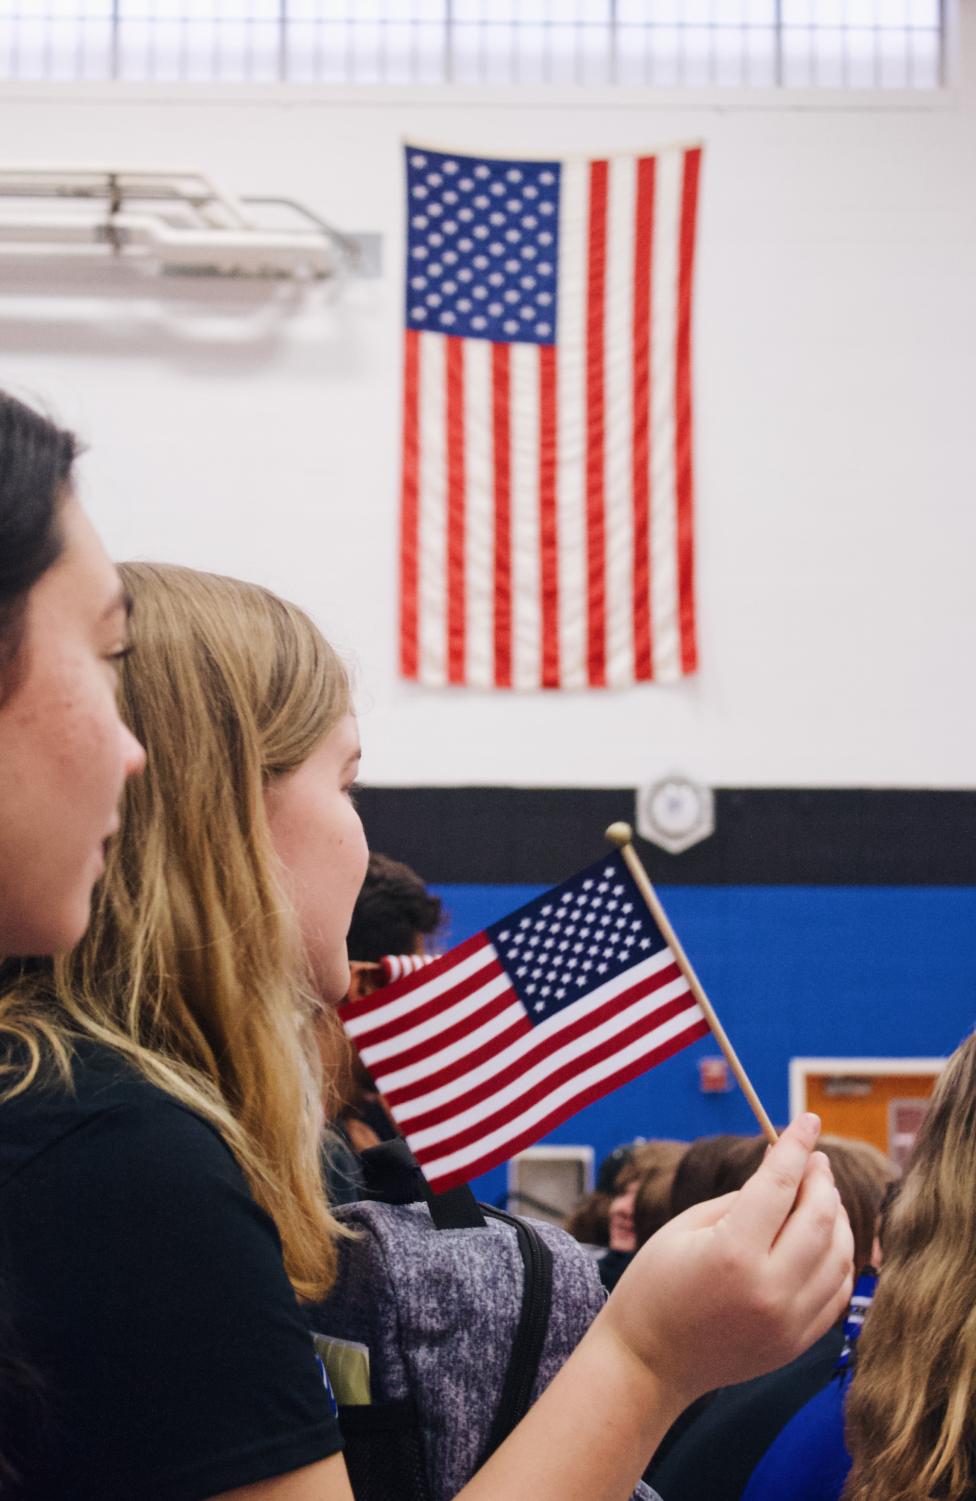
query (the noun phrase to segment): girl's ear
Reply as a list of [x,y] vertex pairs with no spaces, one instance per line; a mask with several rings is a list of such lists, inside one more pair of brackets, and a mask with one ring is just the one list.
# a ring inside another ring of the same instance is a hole
[[350,984],[348,1000],[354,1002],[365,998],[387,982],[383,967],[380,963],[371,961],[350,961]]

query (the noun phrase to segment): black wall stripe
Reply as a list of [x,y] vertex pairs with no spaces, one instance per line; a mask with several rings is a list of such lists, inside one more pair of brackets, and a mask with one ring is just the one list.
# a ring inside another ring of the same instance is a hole
[[[637,844],[652,880],[665,884],[976,885],[976,791],[829,789],[722,789],[716,789],[716,831],[709,839],[674,857],[639,839]],[[371,847],[407,862],[432,883],[555,883],[606,850],[601,831],[617,818],[635,822],[633,789],[546,789],[430,787],[419,788],[365,787],[359,800]]]

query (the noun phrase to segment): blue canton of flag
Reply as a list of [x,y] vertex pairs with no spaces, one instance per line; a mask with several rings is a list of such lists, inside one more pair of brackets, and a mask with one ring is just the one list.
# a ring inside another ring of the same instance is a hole
[[510,161],[410,149],[407,154],[408,223],[406,313],[407,327],[489,340],[551,345],[555,342],[558,266],[560,167],[559,161]]
[[515,991],[535,1025],[604,985],[610,985],[636,962],[652,958],[667,947],[621,858],[616,856],[558,887],[486,930]]
[[341,1009],[340,1015],[432,1187],[438,1192],[470,1179],[532,1143],[577,1110],[641,1074],[707,1032],[707,1023],[669,946],[653,920],[621,856],[615,853],[475,935],[419,972]]

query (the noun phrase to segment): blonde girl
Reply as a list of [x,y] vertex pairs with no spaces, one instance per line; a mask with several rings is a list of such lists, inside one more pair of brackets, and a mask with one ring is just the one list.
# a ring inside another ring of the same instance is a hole
[[[130,784],[86,939],[70,959],[8,975],[0,1008],[4,1098],[0,1106],[0,1279],[14,1289],[17,1333],[48,1397],[45,1432],[20,1431],[14,1453],[25,1495],[139,1501],[350,1501],[340,1438],[302,1320],[299,1300],[323,1294],[333,1274],[333,1227],[317,1176],[318,1094],[309,1035],[313,1008],[339,999],[349,983],[344,941],[367,855],[351,794],[359,758],[358,731],[342,666],[304,614],[257,587],[169,566],[125,565],[121,575],[136,604],[137,650],[121,671],[122,717],[148,748],[146,775]],[[741,1193],[688,1211],[647,1244],[575,1354],[513,1436],[463,1490],[466,1501],[603,1501],[627,1496],[668,1424],[701,1391],[783,1363],[836,1319],[849,1294],[851,1241],[811,1118],[800,1118]]]

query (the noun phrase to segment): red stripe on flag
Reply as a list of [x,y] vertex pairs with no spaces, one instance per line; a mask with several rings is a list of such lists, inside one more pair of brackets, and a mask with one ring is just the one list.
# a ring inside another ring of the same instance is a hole
[[[375,1073],[382,1092],[381,1080],[384,1075],[422,1062],[446,1048],[469,1037],[472,1032],[493,1019],[515,1003],[516,999],[512,990],[506,987],[499,995],[479,1006],[475,1017],[467,1016],[422,1042],[391,1055],[375,1064],[370,1061],[368,1043],[360,1047],[360,1055],[370,1072]],[[427,1077],[427,1086],[439,1076],[435,1073]]]
[[[655,1012],[638,1018],[619,1033],[565,1060],[530,1087],[521,1091],[517,1097],[476,1121],[465,1129],[455,1131],[437,1143],[422,1149],[428,1158],[463,1149],[501,1128],[510,1125],[535,1105],[545,1101],[560,1086],[573,1080],[585,1070],[615,1057],[625,1048],[656,1031],[667,1018]],[[691,993],[687,993],[675,1007],[673,1015],[695,1008],[697,1003]],[[412,1141],[421,1129],[416,1122],[410,1122],[407,1134]]]
[[448,335],[445,341],[446,381],[447,542],[447,637],[448,683],[464,684],[466,663],[465,620],[465,501],[464,390],[464,340]]
[[[466,999],[503,972],[500,962],[496,960],[411,1010],[407,1016],[394,1017],[376,1026],[356,1039],[356,1045],[361,1052],[383,1043],[394,1037],[443,1013],[461,1001]],[[385,1063],[377,1066],[381,1071],[392,1066]]]
[[542,643],[542,687],[557,689],[560,685],[560,668],[558,614],[559,598],[558,565],[557,492],[557,395],[556,351],[553,345],[539,345],[539,495],[540,517],[540,592]]
[[[413,1133],[438,1125],[481,1103],[560,1050],[581,1034],[577,1027],[550,1036],[493,1076],[454,1098],[414,1118],[405,1113],[400,1123],[404,1130]],[[652,1016],[633,1023],[610,1040],[607,1057],[646,1032],[645,1020],[657,1027],[690,1007],[695,1002],[686,989],[682,994],[659,1006]],[[628,994],[621,1005],[603,1010],[596,1015],[595,1022],[600,1023],[630,1008],[638,997]],[[562,1081],[556,1073],[547,1076],[542,1088],[542,1094]],[[569,1076],[581,1066],[578,1054],[569,1071]],[[589,1061],[598,1061],[594,1052],[581,1055]],[[591,1028],[582,1028],[583,1035]]]
[[651,577],[650,566],[650,420],[651,400],[650,329],[652,313],[652,278],[656,158],[644,157],[637,160],[635,223],[632,355],[633,359],[632,480],[634,545],[633,552],[633,598],[634,676],[637,681],[649,681],[653,676],[650,600]]
[[512,687],[512,571],[510,406],[510,346],[506,343],[492,344],[492,421],[494,502],[494,686],[508,688]]
[[590,162],[589,181],[588,248],[586,330],[586,463],[587,577],[587,645],[588,679],[590,686],[606,686],[605,431],[605,353],[606,239],[608,200],[608,161],[597,160]]
[[[428,1183],[438,1192],[444,1192],[451,1188],[468,1182],[473,1178],[510,1158],[524,1148],[531,1145],[574,1113],[642,1074],[681,1050],[692,1042],[708,1034],[708,1024],[703,1019],[687,1031],[680,1034],[573,1097],[541,1120],[521,1131],[516,1131],[502,1144],[461,1168],[435,1175],[427,1172]],[[437,1161],[437,1151],[426,1153],[427,1161]],[[416,1153],[418,1160],[423,1164],[424,1154]],[[441,1155],[448,1155],[441,1146]]]
[[[549,1056],[560,1047],[585,1035],[600,1021],[608,1020],[624,1011],[632,1004],[677,979],[682,972],[673,964],[646,978],[633,988],[610,1000],[595,1013],[590,1013],[549,1037],[544,1037],[512,1065],[513,1077],[544,1057]],[[420,1099],[434,1089],[456,1081],[503,1051],[493,1043],[479,1050],[479,1057],[461,1060],[397,1094],[397,1101]],[[491,1079],[491,1089],[502,1087],[511,1080],[507,1071],[500,1071]],[[685,991],[679,999],[682,1008],[688,1004]],[[521,1029],[518,1036],[536,1030],[529,1026]],[[410,1129],[417,1129],[414,1120],[409,1120]]]
[[691,334],[692,328],[692,292],[701,147],[684,152],[680,233],[676,341],[675,402],[676,435],[675,440],[675,462],[677,505],[677,561],[682,673],[692,673],[697,665],[694,583],[692,412]]
[[364,999],[344,1002],[339,1008],[340,1020],[361,1019],[380,1010],[398,998],[432,982],[443,976],[480,949],[486,951],[485,966],[489,964],[495,954],[485,933],[479,932],[467,939],[446,954],[439,956],[421,971],[410,974],[391,984],[383,987]]
[[[502,1052],[520,1038],[532,1032],[532,1024],[524,1013],[507,1028],[470,1053],[439,1069],[435,1075],[437,1087],[442,1087],[468,1074]],[[396,1106],[423,1097],[434,1087],[431,1076],[424,1076],[413,1083],[393,1090],[383,1090],[384,1099],[394,1112]]]
[[405,332],[401,520],[401,635],[400,668],[402,676],[409,679],[417,679],[419,663],[418,609],[419,536],[419,486],[420,464],[419,437],[419,391],[420,333],[408,328]]

